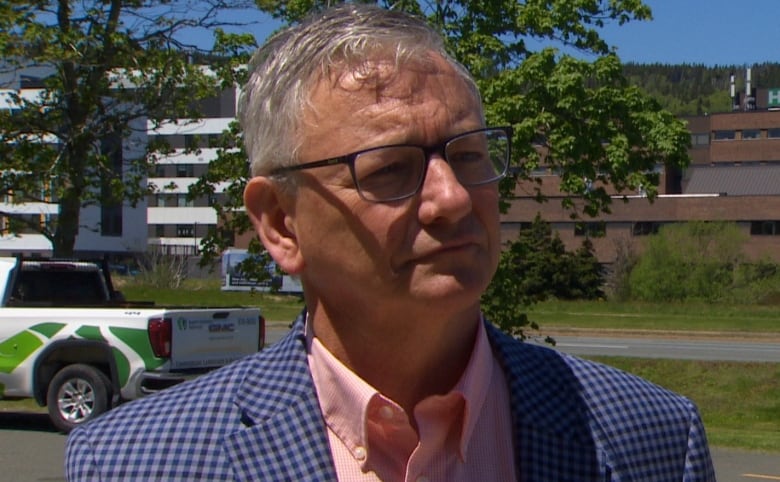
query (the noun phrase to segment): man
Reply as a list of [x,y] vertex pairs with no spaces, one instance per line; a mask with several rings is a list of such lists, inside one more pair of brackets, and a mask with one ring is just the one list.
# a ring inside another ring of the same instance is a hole
[[307,307],[285,339],[257,354],[197,380],[124,406],[73,432],[68,443],[66,467],[69,480],[427,480],[622,481],[715,480],[701,420],[694,405],[686,399],[620,371],[512,340],[481,318],[479,299],[497,268],[500,249],[497,181],[507,173],[511,133],[508,128],[486,127],[477,88],[468,73],[447,55],[438,36],[423,23],[403,14],[360,5],[344,5],[330,10],[272,38],[254,58],[240,113],[253,176],[245,191],[246,209],[266,249],[284,271],[300,277]]

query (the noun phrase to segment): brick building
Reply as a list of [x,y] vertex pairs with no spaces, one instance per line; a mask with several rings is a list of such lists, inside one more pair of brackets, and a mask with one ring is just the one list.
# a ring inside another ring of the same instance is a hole
[[630,246],[640,253],[644,240],[662,225],[696,220],[735,222],[749,237],[744,249],[747,255],[753,259],[770,258],[780,263],[780,89],[757,89],[754,95],[733,95],[734,111],[686,118],[691,135],[692,144],[690,149],[691,163],[683,172],[667,172],[660,166],[661,181],[658,198],[651,204],[642,195],[630,196],[626,203],[616,198],[611,207],[612,212],[595,219],[587,219],[577,222],[570,218],[571,212],[562,208],[556,197],[558,178],[553,175],[541,175],[545,193],[551,195],[549,202],[540,204],[533,199],[533,189],[521,184],[508,212],[502,219],[502,235],[505,240],[514,239],[522,227],[533,220],[537,213],[557,231],[568,249],[577,249],[586,235],[590,235],[599,260],[605,263],[614,262],[618,245]]

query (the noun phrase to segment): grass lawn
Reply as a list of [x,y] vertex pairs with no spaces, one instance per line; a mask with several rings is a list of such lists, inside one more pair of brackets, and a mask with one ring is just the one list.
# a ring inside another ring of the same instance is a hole
[[259,307],[266,320],[292,322],[304,307],[300,296],[292,295],[280,295],[249,291],[221,291],[219,280],[185,280],[181,288],[160,288],[134,284],[131,278],[120,278],[116,285],[128,301],[154,301],[157,306],[198,306],[202,307],[239,306]]
[[780,335],[780,309],[774,305],[726,305],[702,303],[622,303],[599,301],[576,301],[572,302],[548,301],[531,307],[528,311],[529,318],[537,323],[543,328],[557,328],[566,327],[588,329],[613,329],[718,332],[730,332],[737,334],[775,333]]
[[[767,333],[773,332],[780,336],[780,309],[773,305],[722,305],[702,303],[620,303],[600,301],[576,301],[572,302],[550,301],[531,306],[528,311],[529,318],[538,323],[543,328],[622,329],[676,331],[722,331],[736,334]],[[132,278],[120,278],[116,284],[128,300],[153,300],[159,305],[196,306],[260,306],[266,320],[291,322],[304,306],[299,296],[269,294],[249,291],[220,291],[218,280],[186,280],[181,288],[154,288],[133,283]]]

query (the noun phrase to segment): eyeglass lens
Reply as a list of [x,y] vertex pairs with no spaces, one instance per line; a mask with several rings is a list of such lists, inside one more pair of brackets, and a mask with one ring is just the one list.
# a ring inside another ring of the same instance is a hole
[[[363,197],[370,201],[384,201],[402,199],[416,193],[421,186],[427,164],[427,155],[423,148],[415,146],[388,146],[365,151],[357,155],[354,160],[354,176],[357,187]],[[506,132],[502,129],[488,129],[458,136],[447,142],[444,148],[444,157],[460,183],[465,186],[472,186],[489,183],[500,179],[506,172],[509,154],[509,140]]]

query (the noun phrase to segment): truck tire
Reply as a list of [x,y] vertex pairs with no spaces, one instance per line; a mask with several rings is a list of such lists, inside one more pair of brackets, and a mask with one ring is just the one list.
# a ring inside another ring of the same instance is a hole
[[92,366],[84,364],[72,364],[64,367],[52,378],[47,391],[47,404],[49,416],[56,428],[65,433],[70,432],[73,428],[95,418],[110,408],[111,384],[109,378],[100,370]]

